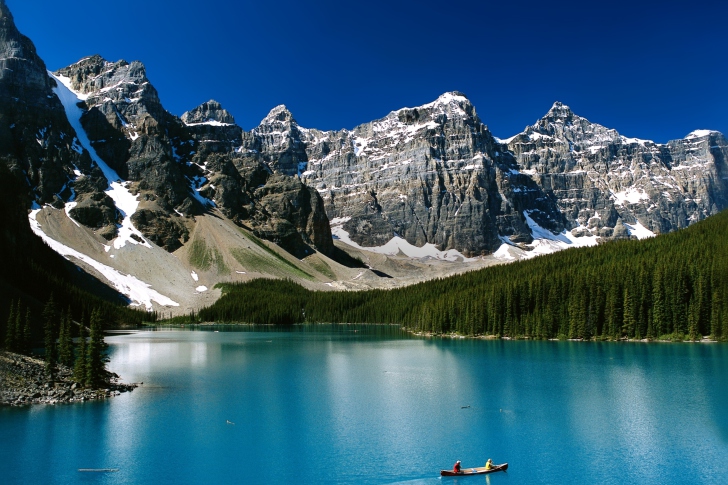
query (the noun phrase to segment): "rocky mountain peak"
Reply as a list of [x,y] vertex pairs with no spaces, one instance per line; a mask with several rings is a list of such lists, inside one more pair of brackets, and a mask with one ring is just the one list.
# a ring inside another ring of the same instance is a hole
[[10,23],[11,21],[14,25],[14,21],[12,15],[6,5],[5,0],[0,0],[0,22],[4,22],[6,17],[9,17]]
[[449,91],[451,92],[446,92],[439,96],[434,103],[439,105],[443,105],[456,104],[460,106],[466,105],[470,105],[472,103],[470,101],[464,93],[457,91]]
[[14,18],[4,2],[0,4],[0,81],[11,83],[14,88],[24,90],[33,89],[48,90],[50,86],[46,73],[45,65],[36,52],[35,46],[28,38],[19,32],[14,22]]
[[156,91],[149,82],[144,64],[138,61],[129,62],[122,60],[112,63],[98,55],[94,55],[84,59],[66,68],[58,70],[55,74],[70,78],[73,90],[91,98],[98,98],[95,102],[102,103],[108,101],[124,101],[128,103],[135,102],[143,98],[149,101],[158,102],[158,96]]
[[184,113],[181,117],[182,121],[187,125],[196,124],[217,124],[230,125],[235,124],[234,117],[226,110],[222,108],[221,104],[214,100],[210,100],[189,111]]
[[31,40],[18,31],[12,15],[4,2],[0,4],[0,120],[0,158],[29,190],[29,199],[44,203],[60,204],[62,198],[70,193],[59,194],[72,176],[74,168],[88,168],[89,159],[78,149],[73,128],[69,124],[62,105],[53,91],[55,83],[49,76],[44,62],[40,59]]
[[468,121],[472,120],[478,122],[474,107],[470,101],[463,93],[456,91],[443,93],[433,102],[414,108],[404,108],[396,112],[400,121],[406,123],[413,122],[418,123],[424,120],[442,123],[449,119],[460,119]]
[[617,131],[592,122],[574,113],[569,106],[557,101],[547,113],[533,125],[527,127],[522,134],[531,141],[539,140],[544,143],[544,136],[563,143],[577,143],[585,147],[595,145],[601,145],[607,142],[616,142],[621,139]]
[[296,122],[292,114],[285,105],[281,104],[272,109],[266,117],[261,121],[260,125],[269,125],[278,123],[291,124],[291,123],[296,124]]
[[568,122],[572,120],[576,116],[570,107],[558,101],[556,101],[551,108],[547,113],[544,118],[554,121]]

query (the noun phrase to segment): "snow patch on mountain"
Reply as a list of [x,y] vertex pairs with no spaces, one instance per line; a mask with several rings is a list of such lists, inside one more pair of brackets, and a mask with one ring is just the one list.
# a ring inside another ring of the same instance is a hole
[[131,217],[136,211],[139,203],[136,196],[128,190],[129,182],[122,181],[116,172],[112,169],[98,156],[89,139],[80,121],[84,111],[76,104],[88,97],[76,92],[71,89],[71,79],[61,76],[57,76],[49,71],[48,75],[56,81],[56,86],[53,90],[63,105],[69,122],[76,132],[78,141],[89,153],[91,157],[101,170],[109,183],[106,192],[111,198],[122,215],[123,220],[118,232],[118,237],[112,242],[116,249],[123,247],[127,242],[151,248],[150,244],[144,239],[142,235],[132,224]]
[[639,221],[634,224],[630,224],[624,223],[624,225],[628,230],[629,234],[638,238],[639,239],[644,239],[657,236],[655,235],[657,234],[644,227]]
[[137,306],[144,305],[148,311],[152,311],[152,301],[164,306],[179,306],[178,303],[152,289],[150,285],[131,275],[124,275],[115,269],[99,262],[47,236],[37,220],[37,215],[42,209],[35,203],[33,209],[28,216],[31,228],[35,234],[42,238],[44,242],[56,252],[70,260],[71,257],[78,259],[92,267],[107,279],[116,290],[125,295]]
[[714,133],[720,133],[718,132],[713,130],[701,129],[700,130],[696,130],[688,134],[685,138],[686,139],[700,138],[708,136]]
[[393,237],[389,242],[381,246],[371,247],[363,247],[351,240],[347,231],[343,229],[343,224],[351,219],[349,217],[331,219],[330,224],[333,237],[355,248],[366,251],[393,256],[403,254],[408,257],[420,259],[425,258],[430,258],[439,260],[455,262],[455,261],[472,262],[476,261],[480,258],[468,258],[458,251],[454,249],[443,251],[438,250],[434,244],[428,243],[421,247],[414,246],[401,237],[397,236]]
[[563,231],[559,234],[555,234],[548,230],[542,227],[531,218],[528,211],[524,211],[523,214],[530,229],[534,240],[529,246],[532,250],[524,253],[524,258],[529,258],[544,254],[550,254],[565,249],[576,247],[585,247],[598,245],[599,236],[584,236],[578,237],[574,235],[573,231]]
[[627,202],[634,204],[638,203],[643,200],[649,200],[650,198],[648,194],[644,190],[640,188],[631,187],[627,189],[619,192],[613,192],[612,194],[615,199],[615,204],[622,206]]
[[202,122],[194,122],[190,123],[184,122],[186,126],[215,126],[219,127],[230,126],[234,126],[233,124],[229,123],[224,123],[213,119]]

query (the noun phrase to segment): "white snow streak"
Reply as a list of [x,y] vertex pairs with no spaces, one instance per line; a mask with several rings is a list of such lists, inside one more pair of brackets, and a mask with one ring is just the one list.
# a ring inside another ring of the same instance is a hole
[[152,309],[152,300],[163,306],[180,306],[176,302],[152,289],[150,285],[131,275],[124,275],[118,271],[52,239],[44,233],[36,217],[40,209],[36,204],[28,216],[32,231],[42,238],[54,251],[67,258],[73,257],[91,266],[105,277],[118,291],[131,299],[134,305],[145,305],[148,311]]
[[70,87],[71,79],[61,76],[56,76],[49,72],[49,75],[57,81],[57,87],[53,90],[64,106],[68,120],[76,132],[79,142],[89,153],[94,161],[103,172],[109,183],[106,193],[111,197],[117,208],[122,214],[123,220],[118,232],[118,236],[113,242],[114,248],[119,249],[129,242],[133,244],[141,244],[136,240],[131,235],[135,235],[141,240],[145,242],[140,245],[151,248],[150,244],[145,240],[139,231],[135,229],[131,221],[131,216],[135,213],[138,206],[137,196],[132,194],[128,189],[128,182],[124,182],[97,154],[91,144],[81,124],[80,119],[84,112],[76,104],[87,97],[74,92]]

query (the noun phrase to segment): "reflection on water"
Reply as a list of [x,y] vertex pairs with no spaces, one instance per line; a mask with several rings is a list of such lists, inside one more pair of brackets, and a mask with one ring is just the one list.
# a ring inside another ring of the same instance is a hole
[[[395,326],[325,325],[282,328],[225,326],[144,331],[110,336],[110,369],[130,382],[145,382],[133,392],[102,403],[0,410],[0,435],[9,446],[0,447],[4,483],[74,483],[100,480],[106,483],[323,483],[494,484],[607,483],[613,480],[614,463],[620,463],[620,483],[683,483],[681,477],[690,476],[691,483],[727,483],[728,424],[724,407],[728,397],[728,346],[601,343],[485,341],[462,339],[426,339],[413,337]],[[508,472],[482,476],[440,478],[438,472],[460,458],[465,466],[483,466],[487,458],[510,464]],[[77,468],[119,468],[119,472],[93,478],[78,476]],[[666,475],[678,456],[683,474]]]

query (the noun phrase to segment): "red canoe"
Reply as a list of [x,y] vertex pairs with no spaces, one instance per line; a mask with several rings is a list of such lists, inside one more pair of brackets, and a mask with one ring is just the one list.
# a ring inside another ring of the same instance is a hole
[[486,469],[485,467],[467,468],[462,468],[460,472],[455,472],[451,470],[441,470],[441,476],[454,476],[471,475],[475,475],[486,474],[501,471],[506,471],[508,467],[508,463],[498,465],[494,465],[491,469]]

